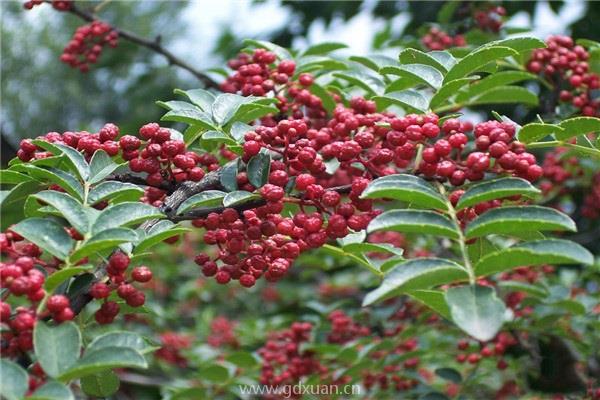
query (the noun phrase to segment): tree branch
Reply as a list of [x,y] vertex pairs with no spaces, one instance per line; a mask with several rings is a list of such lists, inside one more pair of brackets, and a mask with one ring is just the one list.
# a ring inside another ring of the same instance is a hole
[[[131,32],[110,25],[118,33],[119,37],[141,46],[149,49],[161,55],[167,59],[170,65],[175,65],[189,72],[202,82],[206,88],[220,89],[218,83],[208,76],[178,57],[160,44],[160,35],[154,40],[149,40]],[[73,2],[68,12],[86,21],[91,22],[98,19],[91,13],[78,7]]]
[[105,180],[120,181],[118,182],[130,183],[143,186],[148,186],[155,187],[159,189],[164,190],[170,193],[175,189],[175,186],[167,182],[163,182],[158,186],[153,186],[148,184],[145,178],[131,173],[116,173],[108,176]]

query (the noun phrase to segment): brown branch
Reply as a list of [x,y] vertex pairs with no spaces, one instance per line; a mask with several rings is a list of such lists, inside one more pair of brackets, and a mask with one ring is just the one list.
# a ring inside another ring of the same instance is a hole
[[[177,66],[189,72],[202,82],[206,88],[220,89],[218,83],[208,76],[188,63],[176,56],[160,44],[160,35],[154,40],[149,40],[131,32],[110,25],[118,33],[119,37],[141,46],[149,49],[163,56],[168,60],[169,64]],[[98,19],[93,15],[94,14],[77,7],[73,2],[68,12],[86,21],[91,22]]]
[[148,186],[155,187],[159,189],[164,190],[170,193],[175,189],[175,186],[167,182],[163,182],[158,186],[153,186],[148,184],[145,178],[134,174],[125,172],[126,173],[117,173],[109,175],[105,180],[108,181],[117,181],[126,183],[130,183],[143,186]]

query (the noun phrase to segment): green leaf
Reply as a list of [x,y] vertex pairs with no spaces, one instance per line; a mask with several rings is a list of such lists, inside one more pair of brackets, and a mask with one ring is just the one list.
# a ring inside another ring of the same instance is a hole
[[450,1],[443,4],[440,8],[437,14],[437,22],[441,24],[445,24],[449,23],[452,19],[456,10],[460,4],[459,2]]
[[317,73],[325,71],[347,70],[348,68],[347,64],[340,60],[334,59],[330,57],[316,56],[304,56],[298,60],[295,74],[297,75],[304,72],[312,72]]
[[156,104],[168,110],[174,111],[189,110],[194,111],[198,111],[199,109],[195,105],[188,102],[176,100],[171,100],[173,101],[156,101]]
[[135,350],[141,354],[145,354],[153,351],[158,348],[155,346],[147,339],[135,332],[123,331],[112,331],[96,337],[88,346],[86,350],[88,352],[92,352],[107,347],[123,347]]
[[593,255],[586,249],[580,245],[572,241],[557,239],[550,239],[523,243],[501,250],[491,253],[481,258],[474,267],[475,271],[478,276],[485,276],[504,271],[521,266],[530,266],[550,264],[573,264],[592,265],[594,261]]
[[286,49],[280,46],[273,43],[267,41],[250,39],[245,39],[242,43],[246,46],[251,46],[259,48],[263,48],[268,50],[274,53],[279,59],[284,60],[293,59],[291,53]]
[[96,186],[89,192],[88,199],[88,203],[92,205],[104,200],[108,200],[118,196],[128,195],[132,197],[131,200],[135,199],[134,197],[140,198],[143,193],[143,189],[137,185],[115,181],[105,181]]
[[196,194],[188,198],[183,202],[182,202],[177,211],[178,215],[186,211],[191,209],[200,207],[217,206],[221,205],[223,200],[227,193],[222,191],[214,190],[209,190]]
[[24,182],[32,181],[35,179],[23,173],[8,169],[9,170],[5,169],[0,171],[0,184],[18,184]]
[[268,154],[261,152],[250,159],[247,165],[247,174],[249,182],[255,187],[259,188],[265,185],[268,181],[270,170],[271,158]]
[[517,291],[524,292],[532,296],[539,298],[544,298],[548,296],[548,291],[544,288],[538,285],[533,285],[521,282],[515,281],[498,281],[498,287],[505,290],[512,291]]
[[458,90],[467,84],[479,78],[478,76],[471,76],[469,77],[461,78],[447,82],[441,87],[437,91],[430,100],[429,107],[433,109],[443,104],[443,102],[457,94]]
[[80,233],[84,235],[88,232],[89,226],[89,218],[82,205],[76,200],[67,194],[52,190],[46,190],[38,193],[32,196],[48,204],[58,210],[63,217]]
[[117,227],[139,223],[149,219],[165,217],[157,208],[146,204],[133,202],[125,202],[111,206],[103,210],[93,224],[91,230],[94,235],[104,230]]
[[427,54],[434,59],[444,67],[446,71],[450,70],[457,62],[456,58],[448,51],[431,51]]
[[151,228],[144,237],[140,231],[141,238],[135,247],[134,254],[139,254],[145,250],[165,240],[175,236],[183,234],[189,231],[189,229],[184,227],[179,226],[167,220],[164,220],[159,222]]
[[203,133],[200,139],[200,142],[203,147],[210,144],[206,142],[215,142],[217,145],[222,144],[227,144],[229,145],[236,144],[235,140],[224,133],[220,131],[211,130]]
[[[371,95],[375,95],[378,93],[382,92],[385,86],[382,80],[372,75],[362,71],[358,70],[353,70],[351,71],[337,72],[333,73],[333,76],[347,81],[351,84],[356,86],[364,90]],[[364,68],[366,67],[361,67],[367,71],[370,71]]]
[[431,208],[447,210],[448,208],[446,201],[431,185],[424,180],[413,175],[403,174],[398,174],[394,175],[389,175],[373,180],[362,193],[361,198],[389,198],[403,201],[412,204],[427,208]]
[[519,195],[529,198],[533,198],[541,192],[529,182],[523,179],[514,177],[505,177],[476,184],[467,189],[460,199],[456,207],[457,210],[473,206],[482,202]]
[[235,121],[232,125],[230,129],[230,133],[237,143],[242,143],[245,141],[244,138],[245,134],[249,132],[254,131],[254,128],[248,124],[237,121]]
[[556,132],[555,135],[558,140],[566,140],[576,136],[583,135],[588,133],[600,131],[600,119],[592,117],[578,117],[572,118],[562,121],[559,125],[563,130],[562,132]]
[[89,396],[100,397],[105,398],[113,395],[118,391],[120,384],[118,376],[112,371],[104,371],[101,373],[88,375],[81,378],[81,387],[85,394]]
[[5,396],[9,400],[19,400],[23,399],[29,386],[28,381],[28,375],[26,371],[17,364],[4,358],[0,359],[0,369],[3,373],[0,373],[0,385],[2,396]]
[[481,47],[498,47],[496,46],[506,47],[510,48],[520,53],[521,52],[538,48],[545,48],[546,44],[541,40],[537,38],[531,37],[514,37],[490,42]]
[[215,96],[209,91],[204,89],[197,89],[189,90],[185,91],[180,89],[175,89],[174,92],[176,94],[182,95],[186,97],[195,105],[199,107],[206,112],[210,112],[212,104],[215,100]]
[[326,244],[322,248],[326,251],[334,255],[342,257],[346,257],[359,265],[367,268],[371,272],[379,276],[382,276],[382,272],[379,270],[378,266],[371,262],[363,255],[359,255],[348,252],[343,249],[339,247]]
[[202,380],[206,380],[212,382],[226,382],[229,378],[229,372],[227,368],[223,366],[214,364],[201,368],[199,372],[199,376]]
[[302,53],[302,56],[327,54],[333,51],[349,47],[345,44],[337,42],[324,42],[322,43],[316,44],[309,47]]
[[456,79],[462,78],[480,69],[490,62],[518,54],[516,51],[508,47],[492,46],[487,46],[476,49],[457,62],[448,72],[445,77],[444,82],[446,83]]
[[379,108],[384,109],[393,104],[402,107],[405,111],[410,112],[423,113],[428,110],[429,100],[421,93],[415,90],[405,90],[401,91],[387,93],[382,96],[373,96],[372,100],[376,101]]
[[80,244],[80,246],[70,255],[69,260],[71,263],[75,263],[84,258],[90,255],[106,249],[113,248],[125,243],[132,243],[138,241],[138,236],[135,231],[127,228],[110,228],[102,231],[94,235]]
[[403,253],[403,248],[397,248],[390,244],[384,243],[350,243],[343,246],[344,251],[360,255],[361,254],[373,252],[380,253],[387,253],[401,256]]
[[189,147],[190,146],[202,135],[206,128],[201,127],[203,126],[195,125],[189,125],[184,132],[183,137],[184,135],[184,140],[185,144]]
[[42,185],[34,181],[19,183],[9,191],[3,193],[3,194],[0,206],[0,226],[3,231],[13,224],[17,223],[25,218],[24,209],[25,202],[30,195],[38,191],[42,188]]
[[336,105],[336,103],[333,98],[328,91],[318,84],[314,83],[309,87],[311,93],[315,95],[321,99],[324,109],[329,112],[333,111]]
[[517,133],[517,137],[519,141],[525,143],[529,143],[537,141],[544,138],[549,135],[554,134],[565,132],[563,128],[557,125],[541,123],[531,123],[521,127],[521,129]]
[[42,321],[38,321],[35,326],[33,336],[35,352],[39,362],[46,374],[52,377],[57,377],[66,371],[77,362],[81,348],[81,334],[76,324],[70,321],[64,322],[57,326],[51,327]]
[[372,220],[369,225],[367,231],[370,233],[382,230],[405,232],[413,232],[423,234],[429,234],[442,236],[456,239],[459,235],[456,227],[451,220],[444,216],[435,212],[424,210],[391,210],[383,213]]
[[456,370],[452,368],[438,368],[435,370],[435,374],[444,379],[451,382],[458,384],[462,382],[462,375]]
[[248,202],[254,200],[261,199],[261,196],[258,194],[252,193],[245,191],[235,191],[227,194],[223,200],[223,206],[228,207]]
[[530,231],[576,231],[575,223],[566,215],[554,209],[545,207],[535,206],[507,206],[489,210],[468,224],[465,233],[467,239],[493,234],[509,234]]
[[119,167],[119,165],[113,161],[109,155],[105,151],[101,150],[97,150],[92,157],[90,164],[90,176],[89,183],[93,184],[101,181],[113,172],[113,171]]
[[398,65],[397,61],[393,58],[385,55],[372,54],[365,56],[350,56],[349,60],[359,63],[368,68],[378,73],[380,69],[385,66],[389,66]]
[[161,119],[163,121],[170,121],[186,123],[192,125],[196,125],[208,130],[212,129],[216,129],[210,115],[206,112],[200,110],[182,109],[177,111],[173,110],[166,113]]
[[147,368],[147,363],[143,356],[138,352],[130,348],[113,346],[115,347],[103,347],[93,351],[88,352],[69,369],[60,375],[60,380],[67,381],[115,368],[139,368],[143,369]]
[[498,86],[488,90],[480,95],[467,101],[467,105],[501,104],[507,104],[520,103],[533,106],[538,105],[538,96],[532,92],[522,87],[516,86]]
[[44,284],[44,287],[48,293],[52,293],[56,288],[69,279],[74,276],[82,273],[88,270],[94,266],[91,265],[86,265],[82,266],[75,266],[64,268],[55,272],[48,276]]
[[272,98],[260,98],[251,103],[246,104],[242,104],[230,120],[228,124],[234,121],[238,121],[242,122],[247,123],[254,121],[266,115],[271,114],[277,114],[279,111],[279,109],[273,105],[269,104],[262,104],[275,99]]
[[465,102],[489,90],[499,86],[504,86],[523,81],[537,79],[537,76],[527,72],[521,71],[501,71],[490,75],[478,82],[474,83],[457,95],[456,100],[459,103]]
[[239,367],[244,368],[251,368],[259,364],[256,359],[251,353],[244,351],[237,351],[228,355],[225,359]]
[[10,229],[15,232],[61,260],[66,259],[74,245],[74,241],[67,233],[63,227],[53,220],[40,218],[31,218],[22,221]]
[[572,314],[577,315],[582,315],[586,313],[586,309],[584,305],[576,300],[568,299],[563,299],[565,300],[560,300],[552,302],[547,303],[553,310],[557,308],[561,308]]
[[366,295],[363,301],[362,305],[367,306],[379,301],[405,293],[413,290],[426,289],[443,284],[451,283],[455,281],[468,279],[468,274],[462,266],[450,260],[435,258],[421,258],[417,259],[412,259],[401,263],[389,271],[385,276],[380,286]]
[[18,164],[11,168],[23,172],[24,172],[36,179],[41,181],[53,183],[57,185],[76,198],[81,201],[83,199],[84,191],[83,187],[79,181],[72,175],[64,171],[52,168],[46,169],[29,164]]
[[35,392],[30,396],[26,399],[35,400],[74,400],[75,398],[69,387],[59,382],[55,381],[50,381],[35,390]]
[[237,177],[239,165],[239,161],[240,160],[236,159],[224,165],[221,170],[220,178],[220,182],[223,187],[228,191],[234,191],[238,190]]
[[405,64],[407,65],[395,66],[386,66],[380,69],[379,73],[398,75],[405,78],[423,83],[428,85],[435,89],[439,89],[441,87],[444,77],[439,71],[439,70],[431,66],[424,64]]
[[[61,144],[54,143],[50,144],[41,140],[34,140],[33,142],[37,145],[41,147],[45,148],[49,151],[53,152],[53,154],[58,155],[57,149],[64,154],[65,154],[69,164],[73,167],[74,170],[83,181],[87,181],[90,176],[90,167],[81,153],[71,147]],[[40,143],[46,143],[44,145]]]
[[252,96],[245,97],[235,94],[227,93],[219,94],[212,106],[212,115],[215,122],[221,126],[226,125],[229,121],[236,113],[242,104],[252,103],[258,99]]
[[452,319],[461,329],[476,339],[482,341],[487,341],[494,338],[502,326],[505,319],[506,308],[503,302],[498,298],[494,289],[490,287],[482,286],[461,286],[449,288],[446,294],[446,301],[450,308]]
[[437,290],[414,290],[407,293],[410,296],[428,307],[446,319],[451,321],[450,311],[445,299],[445,295],[443,291]]
[[401,64],[423,64],[431,66],[437,69],[442,73],[446,73],[448,70],[444,64],[439,61],[429,53],[425,53],[417,49],[407,48],[400,53],[399,58]]

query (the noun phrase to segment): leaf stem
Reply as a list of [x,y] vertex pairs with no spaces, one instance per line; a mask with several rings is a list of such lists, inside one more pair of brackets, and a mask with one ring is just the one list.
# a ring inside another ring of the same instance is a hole
[[469,281],[472,286],[476,283],[476,277],[466,246],[466,239],[463,232],[458,219],[456,211],[454,207],[448,198],[446,191],[442,183],[437,183],[439,192],[441,193],[445,200],[448,208],[448,214],[455,225],[459,236],[457,240],[464,265],[465,269],[469,276]]

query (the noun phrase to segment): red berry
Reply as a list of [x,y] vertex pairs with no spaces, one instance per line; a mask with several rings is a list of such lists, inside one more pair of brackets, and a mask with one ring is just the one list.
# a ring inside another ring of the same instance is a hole
[[57,313],[68,307],[70,303],[68,298],[66,296],[62,295],[51,295],[46,304],[47,310],[53,313]]
[[218,284],[225,284],[229,282],[231,278],[229,273],[227,271],[221,270],[216,273],[215,278]]
[[90,294],[93,298],[98,299],[104,298],[108,297],[110,293],[110,289],[109,288],[106,284],[99,282],[94,284],[93,284],[90,289]]
[[148,267],[144,266],[139,266],[141,267],[137,267],[132,270],[132,279],[138,282],[147,282],[151,280],[153,275],[152,276],[152,272]]

